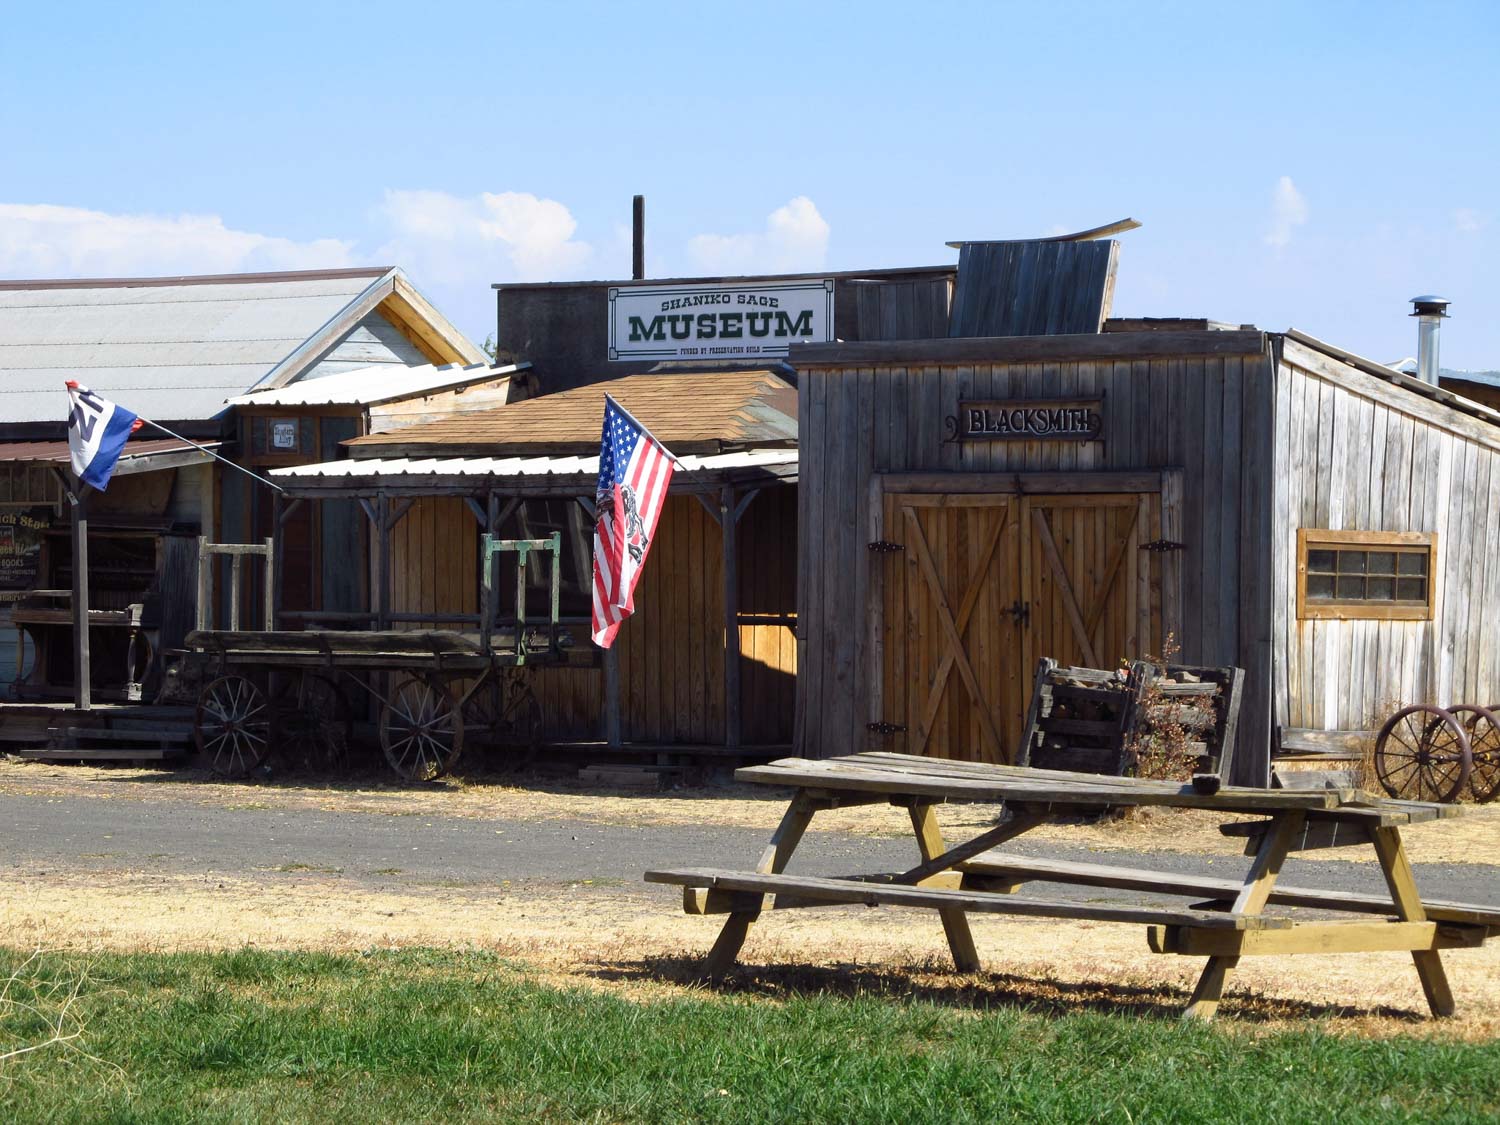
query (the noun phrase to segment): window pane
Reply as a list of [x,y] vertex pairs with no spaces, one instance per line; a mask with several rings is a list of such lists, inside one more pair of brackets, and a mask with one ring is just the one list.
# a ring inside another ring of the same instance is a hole
[[1402,552],[1399,556],[1399,573],[1403,575],[1425,575],[1427,571],[1428,553],[1424,551]]
[[1307,564],[1309,570],[1314,571],[1332,572],[1335,568],[1335,552],[1331,550],[1309,550],[1307,554]]
[[1339,551],[1338,569],[1341,574],[1361,574],[1365,573],[1368,554],[1364,551]]
[[1366,594],[1367,600],[1392,600],[1395,595],[1395,580],[1391,578],[1383,578],[1371,577],[1367,580]]
[[1362,600],[1364,595],[1364,579],[1360,577],[1348,577],[1340,575],[1337,580],[1337,597],[1341,600]]
[[1368,552],[1368,573],[1390,575],[1395,574],[1395,553],[1382,551],[1378,552]]
[[1421,578],[1402,578],[1397,581],[1397,595],[1399,600],[1425,603],[1427,599],[1426,588],[1426,580]]
[[1332,599],[1334,595],[1334,580],[1332,576],[1312,574],[1307,577],[1307,596],[1316,599]]

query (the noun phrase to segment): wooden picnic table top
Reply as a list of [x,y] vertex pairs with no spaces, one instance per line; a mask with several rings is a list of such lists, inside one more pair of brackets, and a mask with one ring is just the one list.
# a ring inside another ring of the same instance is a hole
[[737,780],[831,792],[909,796],[930,799],[1077,807],[1120,806],[1161,806],[1243,813],[1273,813],[1295,810],[1394,826],[1462,816],[1463,806],[1399,800],[1374,795],[1359,789],[1286,790],[1225,786],[1210,794],[1177,782],[938,759],[884,752],[868,752],[825,759],[788,758],[736,770]]

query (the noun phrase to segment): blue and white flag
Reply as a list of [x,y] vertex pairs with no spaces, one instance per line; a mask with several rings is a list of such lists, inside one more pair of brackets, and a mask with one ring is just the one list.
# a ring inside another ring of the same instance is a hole
[[66,384],[70,402],[68,438],[73,471],[81,481],[101,491],[105,489],[127,439],[144,424],[136,415],[99,396],[71,379]]

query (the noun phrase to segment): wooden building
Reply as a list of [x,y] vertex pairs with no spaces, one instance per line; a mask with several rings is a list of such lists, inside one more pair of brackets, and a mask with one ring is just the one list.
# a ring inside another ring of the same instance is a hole
[[[131,441],[108,491],[84,497],[71,483],[66,438],[67,401],[62,383],[70,378],[224,456],[258,465],[315,460],[380,413],[378,404],[365,413],[354,396],[330,404],[329,393],[353,379],[365,387],[403,386],[417,404],[434,394],[487,386],[491,405],[509,381],[484,363],[485,356],[422,297],[398,268],[374,268],[190,277],[0,281],[0,628],[15,626],[15,643],[0,643],[0,695],[44,698],[75,696],[73,552],[68,495],[82,499],[89,551],[87,585],[92,683],[98,698],[132,700],[148,695],[159,649],[177,644],[194,616],[193,558],[197,535],[244,540],[269,527],[240,474],[224,469],[199,450],[147,428]],[[264,397],[313,386],[329,389],[297,406],[244,407],[245,428],[226,400],[255,389]]]
[[[608,390],[680,459],[636,597],[637,611],[622,627],[615,647],[603,654],[589,640],[593,518],[605,387],[584,386],[489,410],[347,441],[345,459],[271,472],[293,504],[358,504],[369,522],[369,596],[360,612],[329,615],[295,604],[295,582],[284,581],[283,621],[357,622],[382,627],[464,627],[478,620],[480,533],[532,539],[559,532],[563,542],[562,609],[578,660],[572,667],[538,669],[534,674],[546,742],[605,741],[615,745],[697,747],[787,746],[791,742],[796,660],[796,391],[777,370],[639,374],[609,383]],[[502,614],[514,613],[513,578],[501,574]],[[542,616],[541,576],[534,576],[527,613]]]
[[798,748],[810,757],[881,748],[997,762],[1013,755],[1038,657],[1103,667],[1160,650],[1170,633],[1185,663],[1242,666],[1247,674],[1234,781],[1266,784],[1273,744],[1290,730],[1369,730],[1404,703],[1491,702],[1500,697],[1500,649],[1482,608],[1500,599],[1500,413],[1305,336],[1184,321],[1108,321],[1104,333],[793,346],[801,420],[799,602]]

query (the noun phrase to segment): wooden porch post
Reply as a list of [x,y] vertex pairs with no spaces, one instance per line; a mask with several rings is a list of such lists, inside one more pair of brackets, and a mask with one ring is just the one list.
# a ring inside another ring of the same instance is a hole
[[390,505],[388,497],[383,493],[376,496],[375,507],[378,539],[377,562],[377,629],[381,631],[389,630],[392,594],[392,583],[390,567],[390,540],[391,526],[389,516]]
[[69,503],[72,540],[72,603],[74,614],[74,693],[75,709],[91,710],[91,666],[88,619],[89,614],[87,521],[84,508],[88,485],[75,480],[66,492]]
[[724,647],[725,719],[725,746],[732,748],[741,746],[742,732],[740,680],[741,674],[741,657],[738,625],[737,538],[738,515],[733,486],[726,484],[721,487],[719,510],[723,550],[723,568],[724,582],[723,601],[725,636]]
[[[603,676],[604,698],[604,736],[607,745],[612,748],[619,748],[623,743],[620,685],[620,669],[618,649],[613,646],[604,650],[601,662]],[[581,496],[574,498],[592,520],[597,519],[597,511],[593,496]]]

